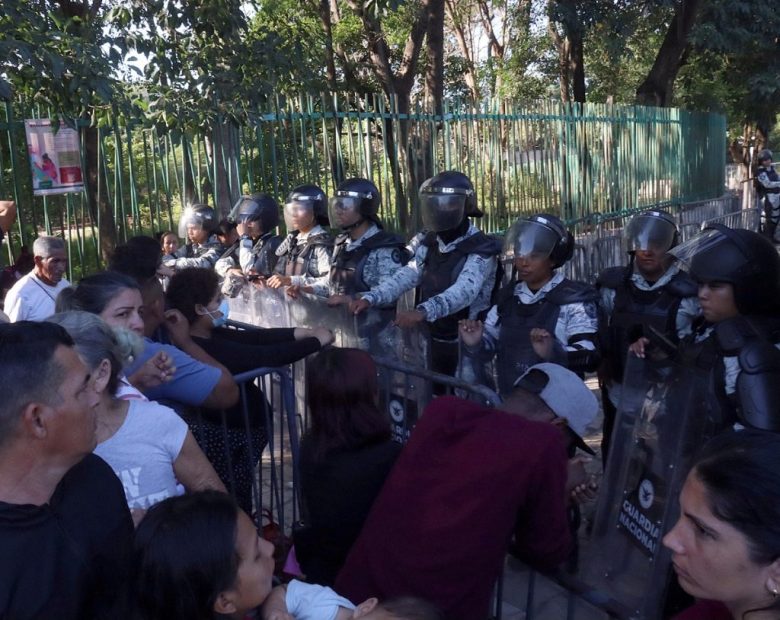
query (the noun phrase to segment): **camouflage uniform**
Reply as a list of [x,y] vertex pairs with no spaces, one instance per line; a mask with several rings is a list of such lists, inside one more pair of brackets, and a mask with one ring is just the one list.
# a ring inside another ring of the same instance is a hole
[[[329,276],[331,259],[331,246],[323,244],[314,246],[312,250],[313,256],[311,260],[306,259],[306,273],[299,275],[291,275],[291,286],[309,286],[314,287],[327,286]],[[317,225],[306,233],[299,232],[296,236],[289,233],[276,250],[276,256],[280,258],[274,273],[285,275],[283,265],[287,262],[283,259],[289,256],[294,241],[299,246],[305,245],[310,236],[330,236],[321,225]]]
[[199,244],[186,245],[182,247],[174,254],[172,259],[162,260],[165,266],[181,269],[194,267],[209,268],[213,268],[218,260],[222,255],[225,249],[223,245],[218,241],[216,235],[211,235],[205,243]]
[[[231,269],[240,268],[243,273],[247,274],[252,270],[263,276],[271,276],[276,262],[276,250],[282,242],[282,237],[269,232],[253,242],[249,237],[243,238],[237,242],[233,251],[221,257],[215,265],[215,269],[222,278]],[[263,250],[267,251],[261,254]]]
[[[695,318],[699,316],[701,311],[697,297],[692,296],[683,298],[680,302],[675,319],[677,335],[680,339],[692,333],[692,324]],[[668,284],[680,270],[677,266],[672,266],[655,283],[650,283],[639,273],[635,270],[631,276],[631,281],[634,286],[641,291],[653,291],[661,288]],[[599,290],[599,303],[602,320],[607,320],[613,314],[616,290],[602,285]],[[620,400],[621,390],[621,384],[615,381],[610,381],[608,385],[608,396],[613,405],[617,407]]]
[[[380,247],[371,251],[365,259],[360,277],[365,284],[372,290],[385,280],[390,277],[402,266],[405,257],[403,252],[397,248],[387,247]],[[333,256],[335,258],[338,247],[344,242],[343,251],[351,252],[362,246],[364,242],[379,233],[381,229],[376,224],[372,224],[360,238],[352,240],[346,235],[342,235],[337,238]],[[329,279],[326,286],[319,283],[313,287],[315,294],[322,296],[340,294],[333,281]]]
[[[451,315],[465,308],[469,308],[469,318],[476,318],[478,314],[489,307],[493,288],[497,264],[495,259],[473,254],[468,256],[456,280],[449,288],[418,305],[416,309],[425,311],[427,321],[432,322],[440,318]],[[394,272],[392,276],[383,280],[369,292],[360,295],[373,306],[388,305],[396,300],[405,292],[419,285],[422,278],[422,271],[428,249],[422,242],[427,233],[420,233],[411,240],[408,249],[412,257],[406,265]],[[437,237],[440,253],[444,254],[455,249],[457,245],[466,239],[480,232],[476,226],[470,223],[467,233],[447,244]]]
[[[596,338],[598,327],[597,309],[594,292],[591,288],[593,301],[578,301],[561,305],[551,334],[554,338],[552,357],[549,361],[554,362],[578,372],[594,369],[597,358]],[[501,318],[499,314],[499,304],[495,304],[490,310],[484,322],[482,342],[473,347],[464,346],[464,363],[459,374],[465,380],[476,380],[487,385],[492,384],[485,371],[484,364],[499,353],[500,338],[504,339],[503,345],[509,348],[520,347],[522,343],[506,342],[507,334],[502,334]],[[565,280],[564,275],[556,271],[550,281],[535,293],[530,290],[525,282],[516,283],[511,296],[517,303],[527,306],[543,301],[549,293]],[[535,354],[529,352],[529,359],[520,367],[504,367],[500,362],[498,370],[500,388],[503,394],[529,366],[540,361],[531,359]],[[580,283],[574,283],[577,287],[591,289]]]

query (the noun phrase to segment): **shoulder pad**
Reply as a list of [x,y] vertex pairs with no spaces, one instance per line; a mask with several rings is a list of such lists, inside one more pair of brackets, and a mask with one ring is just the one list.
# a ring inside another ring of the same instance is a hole
[[619,267],[611,267],[604,270],[599,274],[596,284],[598,288],[604,287],[612,289],[618,289],[624,284],[628,275],[628,267]]
[[306,244],[312,246],[323,246],[332,247],[334,243],[334,238],[329,233],[325,232],[312,236],[307,239]]
[[686,272],[680,271],[666,284],[666,289],[673,295],[680,298],[696,297],[698,293],[698,283]]
[[764,372],[776,372],[780,371],[780,351],[773,344],[766,340],[757,338],[746,342],[739,352],[738,357],[740,368],[743,372],[750,374],[756,374]]
[[769,341],[762,332],[749,318],[742,315],[739,315],[730,319],[723,320],[715,325],[714,332],[718,345],[725,355],[735,356],[745,347],[752,342]]
[[545,297],[550,301],[560,306],[575,303],[579,303],[596,302],[598,295],[596,289],[590,285],[583,282],[570,280],[566,278],[548,293]]
[[458,245],[459,250],[465,254],[478,254],[486,257],[499,255],[501,251],[501,243],[497,239],[489,237],[480,231],[467,238]]
[[263,247],[268,247],[271,251],[275,253],[283,241],[285,239],[280,235],[275,235],[268,239],[263,243]]

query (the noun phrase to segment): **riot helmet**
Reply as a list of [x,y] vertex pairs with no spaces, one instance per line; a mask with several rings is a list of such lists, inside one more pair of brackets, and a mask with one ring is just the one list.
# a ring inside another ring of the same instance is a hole
[[367,219],[382,227],[378,215],[378,211],[381,200],[381,195],[374,183],[369,180],[361,178],[353,178],[345,181],[338,185],[334,195],[329,202],[329,217],[334,227],[338,227],[345,231],[349,230],[357,226]]
[[298,230],[294,223],[294,216],[302,211],[308,210],[312,212],[313,216],[313,225],[328,226],[329,222],[327,212],[327,198],[322,189],[315,185],[311,184],[306,184],[295,187],[288,195],[284,207],[284,218],[288,231]]
[[229,219],[237,223],[246,222],[259,222],[262,234],[270,232],[278,226],[279,222],[279,209],[278,204],[274,198],[268,194],[264,193],[256,193],[251,195],[241,196],[234,206],[229,215]]
[[543,213],[520,219],[514,223],[506,235],[504,250],[506,258],[513,259],[526,256],[538,258],[548,258],[552,261],[553,269],[557,269],[565,263],[572,257],[574,248],[574,238],[559,218],[553,215]]
[[761,314],[774,311],[780,299],[780,258],[771,241],[759,233],[743,229],[731,229],[721,224],[712,224],[692,239],[673,248],[670,253],[686,267],[693,278],[700,283],[723,282],[733,285],[736,307],[742,315]]
[[423,225],[425,229],[438,233],[457,228],[468,216],[482,217],[483,213],[477,208],[476,194],[472,184],[467,176],[457,171],[445,171],[425,181],[421,186],[419,192]]
[[178,229],[179,237],[187,239],[191,241],[196,241],[189,232],[194,232],[196,236],[199,231],[203,231],[207,239],[215,229],[218,223],[215,210],[205,204],[192,204],[184,209],[181,216]]
[[764,162],[768,160],[770,164],[773,159],[773,154],[771,150],[767,149],[762,149],[764,150],[760,151],[757,157],[757,161],[759,165],[763,165],[763,161]]
[[650,210],[638,214],[631,218],[624,230],[623,240],[627,254],[639,250],[643,251],[654,250],[665,253],[678,243],[678,230],[672,215],[662,211]]

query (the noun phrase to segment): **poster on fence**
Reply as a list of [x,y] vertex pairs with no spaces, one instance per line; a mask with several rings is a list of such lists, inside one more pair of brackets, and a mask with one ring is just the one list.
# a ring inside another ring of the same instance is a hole
[[78,132],[61,122],[57,132],[50,119],[27,119],[25,123],[27,144],[33,182],[33,195],[48,195],[83,191],[83,181],[81,169]]

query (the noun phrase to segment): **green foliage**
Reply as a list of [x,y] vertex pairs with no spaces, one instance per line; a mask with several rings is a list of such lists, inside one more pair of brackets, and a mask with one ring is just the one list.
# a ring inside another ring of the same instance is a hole
[[[102,14],[64,15],[58,2],[51,0],[33,3],[28,0],[4,0],[0,18],[0,98],[8,99],[18,97],[68,118],[95,116],[97,107],[111,105],[124,109],[125,103],[121,96],[121,86],[117,83],[112,70],[122,59],[122,48],[94,24]],[[79,2],[73,2],[72,7],[80,8]],[[99,8],[100,1],[93,4]]]
[[700,21],[691,36],[693,48],[688,65],[681,72],[680,80],[684,86],[678,94],[678,102],[704,110],[722,110],[727,114],[732,128],[741,131],[743,123],[756,122],[767,131],[774,125],[780,106],[780,13],[775,5],[759,0],[710,0],[705,5]]

